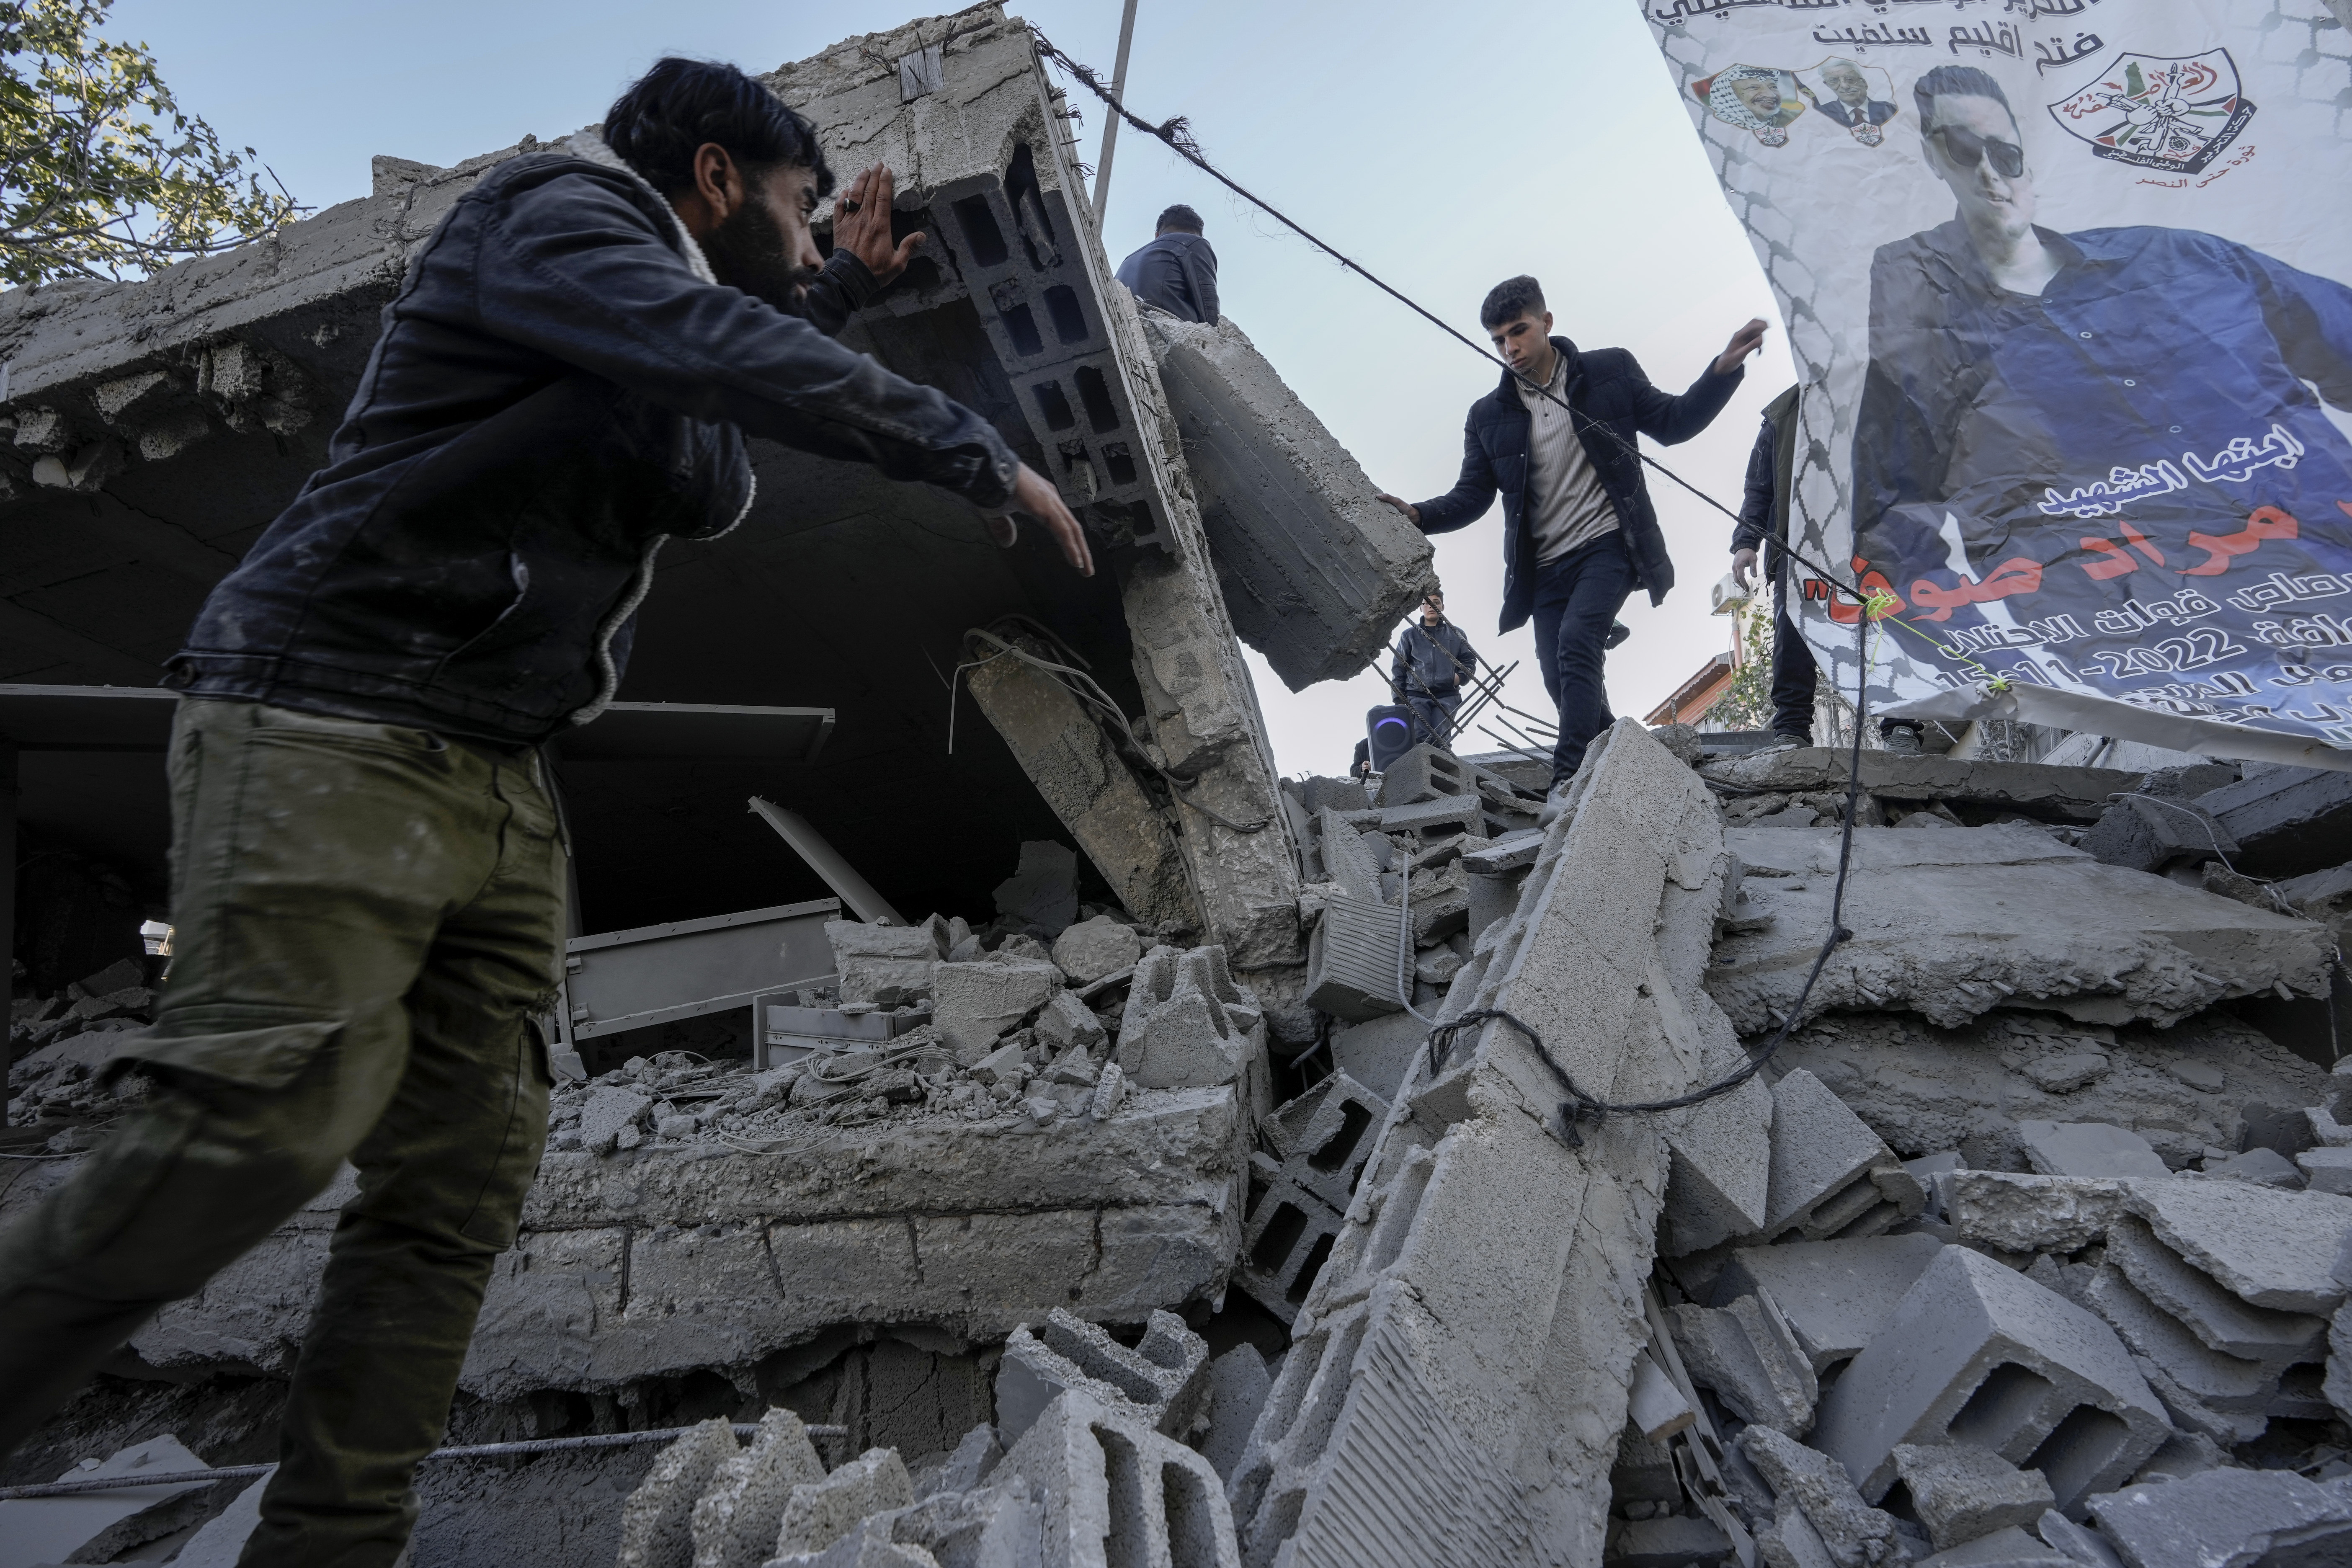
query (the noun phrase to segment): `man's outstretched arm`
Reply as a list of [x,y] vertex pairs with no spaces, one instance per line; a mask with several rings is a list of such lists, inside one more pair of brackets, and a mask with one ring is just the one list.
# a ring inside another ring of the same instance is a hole
[[1769,328],[1761,319],[1752,319],[1733,335],[1727,347],[1681,395],[1669,395],[1649,384],[1637,364],[1631,367],[1639,384],[1635,395],[1635,425],[1640,431],[1666,445],[1681,444],[1706,430],[1744,379],[1744,361],[1759,349]]

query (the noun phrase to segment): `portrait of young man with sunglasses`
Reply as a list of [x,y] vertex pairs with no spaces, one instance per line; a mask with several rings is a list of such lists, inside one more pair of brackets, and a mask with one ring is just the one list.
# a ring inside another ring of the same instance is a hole
[[[1924,161],[1958,202],[1952,220],[1877,248],[1871,271],[1870,360],[1853,449],[1857,549],[1906,597],[1927,577],[1948,604],[1959,567],[1981,583],[1990,566],[2027,556],[2041,568],[2040,588],[1992,612],[2026,619],[2074,611],[2083,624],[2117,597],[2158,598],[2184,585],[2182,572],[2206,559],[2189,536],[2231,533],[2259,507],[2276,506],[2301,520],[2301,537],[2266,542],[2254,574],[2339,569],[2349,548],[2337,500],[2352,500],[2352,449],[2322,405],[2352,409],[2352,289],[2217,235],[2172,226],[2089,227],[2068,233],[2039,222],[2032,150],[2000,84],[1977,68],[1946,64],[1925,72],[1913,86]],[[2124,516],[2151,546],[2122,561],[2096,547],[2116,528],[2107,515],[2066,510],[2063,497],[2145,467],[2159,480],[2137,486]],[[2242,437],[2294,459],[2257,466],[2191,464]],[[1953,626],[1987,624],[1977,605],[1967,605]]]

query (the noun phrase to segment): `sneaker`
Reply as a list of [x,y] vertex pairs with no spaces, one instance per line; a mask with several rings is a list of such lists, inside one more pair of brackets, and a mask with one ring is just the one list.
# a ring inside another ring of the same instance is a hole
[[1883,733],[1884,749],[1894,755],[1916,756],[1925,753],[1921,729],[1917,725],[1898,723],[1888,727]]
[[1538,815],[1538,826],[1549,827],[1567,810],[1571,781],[1562,781],[1552,787]]
[[1801,735],[1784,731],[1775,731],[1767,744],[1759,750],[1768,752],[1811,747],[1813,742],[1809,735]]
[[1630,626],[1620,621],[1612,621],[1612,626],[1604,637],[1603,645],[1604,650],[1612,649],[1624,642],[1630,637],[1631,632]]

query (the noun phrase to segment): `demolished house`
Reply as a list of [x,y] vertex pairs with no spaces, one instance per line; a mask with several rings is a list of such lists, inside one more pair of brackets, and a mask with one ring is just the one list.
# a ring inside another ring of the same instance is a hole
[[[850,331],[858,346],[984,410],[1085,516],[1112,569],[1087,584],[989,545],[961,508],[761,447],[762,507],[734,535],[667,553],[620,709],[557,749],[580,868],[548,1151],[516,1245],[499,1263],[446,1441],[420,1472],[416,1564],[1555,1564],[2127,1568],[2335,1562],[2352,1550],[2352,1112],[2334,1067],[2340,923],[2352,917],[2352,774],[2202,761],[2157,773],[1811,749],[1753,754],[1623,721],[1594,744],[1557,821],[1538,825],[1544,763],[1416,749],[1374,780],[1277,779],[1236,639],[1297,687],[1362,668],[1426,580],[1427,551],[1230,322],[1200,327],[1141,310],[1110,279],[1055,93],[1022,24],[988,6],[850,41],[769,78],[836,153],[901,171],[900,222],[933,245]],[[82,876],[26,889],[0,1223],[63,1178],[135,1090],[98,1070],[164,982],[162,957],[81,966],[50,930],[151,913],[162,830],[100,831],[155,805],[152,669],[213,582],[315,463],[406,252],[465,182],[509,151],[451,171],[379,160],[376,193],[247,249],[131,286],[41,289],[0,302],[11,371],[2,712],[21,752],[24,834]],[[27,1561],[234,1561],[348,1173],[259,1247],[144,1328],[105,1375],[9,1463],[0,1513]]]

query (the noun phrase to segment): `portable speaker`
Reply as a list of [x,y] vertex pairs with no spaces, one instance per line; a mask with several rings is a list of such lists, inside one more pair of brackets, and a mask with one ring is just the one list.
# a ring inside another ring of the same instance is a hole
[[1383,772],[1412,747],[1412,721],[1410,710],[1403,706],[1374,707],[1368,711],[1366,720],[1370,764],[1374,772]]

